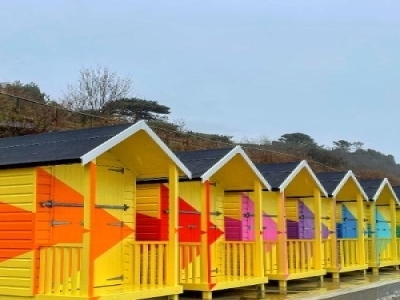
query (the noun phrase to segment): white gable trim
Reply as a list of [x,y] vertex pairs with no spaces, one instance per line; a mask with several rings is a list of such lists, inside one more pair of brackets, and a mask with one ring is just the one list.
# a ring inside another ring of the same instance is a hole
[[338,194],[345,184],[350,178],[353,179],[353,180],[360,191],[362,195],[364,200],[368,201],[369,200],[367,195],[352,171],[350,170],[349,170],[340,182],[335,189],[332,194],[332,196],[336,198],[337,194]]
[[141,130],[145,131],[154,141],[165,153],[177,166],[184,174],[190,178],[193,176],[190,171],[155,133],[146,123],[145,121],[139,121],[108,140],[102,144],[93,149],[87,153],[80,157],[82,165],[85,165],[110,149],[136,133]]
[[253,171],[264,186],[266,188],[271,191],[271,187],[270,185],[262,175],[244,151],[241,146],[236,146],[227,154],[215,164],[201,176],[202,182],[204,182],[208,180],[237,154],[242,156],[249,166]]
[[292,172],[284,181],[279,187],[280,191],[284,191],[287,187],[297,175],[303,168],[307,168],[306,169],[314,180],[317,185],[324,196],[327,198],[328,194],[325,189],[317,178],[315,174],[312,170],[308,164],[306,160],[302,160],[299,164]]
[[388,186],[397,204],[400,205],[400,202],[389,181],[387,178],[384,178],[382,182],[377,191],[373,197],[372,200],[376,202],[380,194],[383,190],[385,186],[385,185],[389,185]]

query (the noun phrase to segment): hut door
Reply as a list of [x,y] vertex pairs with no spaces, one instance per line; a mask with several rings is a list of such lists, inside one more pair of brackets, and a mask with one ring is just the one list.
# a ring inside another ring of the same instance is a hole
[[314,227],[315,221],[315,216],[305,204],[303,201],[299,201],[299,238],[302,239],[313,239],[315,235]]
[[341,213],[342,217],[341,224],[342,222],[341,233],[341,237],[346,238],[357,238],[357,220],[350,210],[350,205],[354,204],[355,207],[355,203],[346,203],[348,204],[342,204],[341,207]]
[[242,240],[245,241],[253,241],[254,239],[254,203],[252,199],[247,195],[243,194],[242,197],[242,210],[243,214],[242,218]]
[[123,278],[123,270],[122,266],[123,262],[123,233],[124,227],[123,218],[124,208],[123,210],[124,200],[124,168],[117,166],[97,166],[97,186],[96,205],[94,219],[95,225],[94,232],[96,244],[92,246],[95,258],[94,269],[94,287],[114,286],[122,284]]
[[391,232],[390,211],[390,207],[388,206],[377,206],[376,209],[376,237],[379,238],[391,238]]

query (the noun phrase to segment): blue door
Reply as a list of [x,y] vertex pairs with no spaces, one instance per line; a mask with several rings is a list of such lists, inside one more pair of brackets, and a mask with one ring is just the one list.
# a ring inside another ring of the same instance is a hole
[[357,220],[356,218],[350,211],[346,206],[346,204],[342,204],[341,207],[342,216],[341,225],[339,229],[341,230],[341,234],[340,234],[342,238],[357,238]]

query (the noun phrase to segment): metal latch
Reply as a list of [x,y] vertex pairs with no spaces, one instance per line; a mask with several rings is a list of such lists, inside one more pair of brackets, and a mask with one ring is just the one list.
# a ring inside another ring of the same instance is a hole
[[244,213],[243,216],[247,218],[252,217],[255,215],[253,214],[252,214],[248,212],[246,213]]
[[125,211],[130,208],[129,206],[125,204],[123,205],[113,205],[101,204],[97,204],[96,203],[95,208],[112,209],[120,209]]
[[212,272],[218,273],[218,268],[216,268],[214,269],[209,270]]
[[44,202],[40,202],[40,203],[42,207],[46,207],[50,208],[58,206],[59,207],[81,207],[85,206],[81,203],[73,203],[57,202],[52,200],[48,200]]
[[330,217],[328,216],[324,217],[321,217],[321,219],[328,220],[330,220]]
[[186,226],[190,229],[198,228],[197,227],[199,226],[192,224],[190,224]]
[[107,225],[112,226],[117,226],[122,227],[124,226],[124,222],[122,221],[116,221],[118,222],[107,223]]
[[63,221],[51,220],[50,222],[51,226],[53,226],[64,225],[73,224],[69,221]]

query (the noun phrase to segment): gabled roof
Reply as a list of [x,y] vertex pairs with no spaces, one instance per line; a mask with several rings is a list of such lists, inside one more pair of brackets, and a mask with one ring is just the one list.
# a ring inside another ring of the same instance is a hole
[[369,179],[359,180],[360,184],[363,188],[367,195],[370,201],[371,200],[376,201],[384,188],[386,184],[392,193],[394,197],[396,202],[400,205],[399,199],[398,198],[389,181],[387,178],[383,178],[385,179]]
[[314,180],[321,191],[327,197],[327,193],[325,189],[319,181],[315,174],[311,169],[305,159],[300,162],[277,163],[269,164],[257,164],[257,168],[259,169],[261,173],[271,185],[273,189],[274,188],[283,191],[290,183],[303,168],[307,168],[306,169]]
[[0,168],[10,168],[71,163],[79,163],[86,164],[110,149],[141,130],[145,131],[158,145],[186,176],[191,177],[191,173],[187,168],[150,128],[143,120],[134,124],[125,124],[55,132],[28,135],[16,137],[4,138],[0,138]]
[[269,184],[252,162],[247,155],[240,146],[237,146],[233,148],[226,148],[202,150],[186,151],[176,152],[177,157],[186,165],[191,172],[193,179],[200,179],[204,182],[209,179],[216,173],[236,155],[241,155],[243,158],[254,172],[266,189],[270,189],[271,188]]
[[400,198],[400,186],[392,186],[393,189],[397,197]]
[[316,176],[327,191],[329,196],[336,197],[342,188],[349,179],[352,178],[362,194],[365,200],[369,200],[367,195],[352,171],[350,170],[346,172],[325,172],[317,173]]

